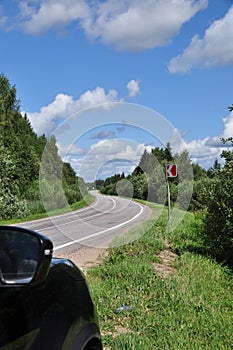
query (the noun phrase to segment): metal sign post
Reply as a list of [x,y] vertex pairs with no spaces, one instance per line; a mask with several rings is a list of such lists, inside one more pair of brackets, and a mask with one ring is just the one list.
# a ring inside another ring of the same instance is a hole
[[168,223],[170,220],[170,178],[178,177],[177,176],[177,165],[175,164],[170,164],[166,165],[166,173],[167,181],[168,197]]
[[167,182],[168,196],[168,223],[170,220],[170,186],[169,181],[170,183],[169,177],[167,177]]

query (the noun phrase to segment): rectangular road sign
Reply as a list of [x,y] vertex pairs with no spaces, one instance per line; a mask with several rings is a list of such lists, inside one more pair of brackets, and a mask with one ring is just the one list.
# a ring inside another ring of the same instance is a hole
[[172,177],[170,178],[177,177],[177,165],[175,164],[169,164],[167,165],[166,166],[166,177]]

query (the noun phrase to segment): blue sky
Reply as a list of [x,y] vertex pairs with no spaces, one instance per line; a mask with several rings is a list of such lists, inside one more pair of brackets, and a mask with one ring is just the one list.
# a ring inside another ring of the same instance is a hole
[[[16,86],[22,112],[26,112],[34,128],[37,133],[56,134],[61,155],[72,164],[77,172],[85,168],[84,177],[90,180],[88,163],[99,165],[97,173],[104,177],[122,169],[129,172],[138,161],[144,149],[161,144],[160,135],[156,131],[156,127],[164,117],[169,131],[171,123],[182,138],[177,149],[187,149],[193,161],[207,168],[211,166],[222,150],[219,138],[233,136],[233,114],[228,111],[227,107],[233,104],[233,2],[229,0],[92,0],[34,0],[28,1],[0,0],[0,33],[1,43],[0,72],[6,75],[12,84]],[[62,133],[60,125],[67,129],[69,117],[79,116],[71,127],[75,129],[82,122],[82,131],[77,131],[74,138],[69,132]],[[103,121],[93,108],[96,104],[101,105],[109,104],[108,115]],[[129,127],[127,111],[130,105],[134,112],[137,105],[141,119],[135,124],[132,117]],[[125,104],[125,109],[120,116],[112,115],[114,108],[118,103]],[[155,111],[155,120],[148,111]]]

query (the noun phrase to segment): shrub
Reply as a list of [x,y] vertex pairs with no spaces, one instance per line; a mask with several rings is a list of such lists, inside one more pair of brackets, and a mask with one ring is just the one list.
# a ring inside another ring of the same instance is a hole
[[[226,161],[224,167],[219,170],[214,185],[212,193],[207,204],[207,214],[205,220],[205,230],[211,254],[219,261],[223,261],[232,267],[233,263],[232,259],[233,253],[233,185],[232,187],[233,179],[233,151],[223,151],[222,156]],[[233,147],[233,139],[231,138],[223,141],[226,142],[231,142]]]

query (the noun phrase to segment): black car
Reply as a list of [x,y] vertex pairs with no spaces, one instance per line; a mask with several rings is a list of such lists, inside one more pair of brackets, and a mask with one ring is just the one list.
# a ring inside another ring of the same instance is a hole
[[0,226],[0,350],[39,350],[72,350],[102,350],[102,345],[96,310],[90,295],[87,283],[83,274],[70,260],[52,258],[53,244],[48,238],[36,232],[19,227],[5,226]]

